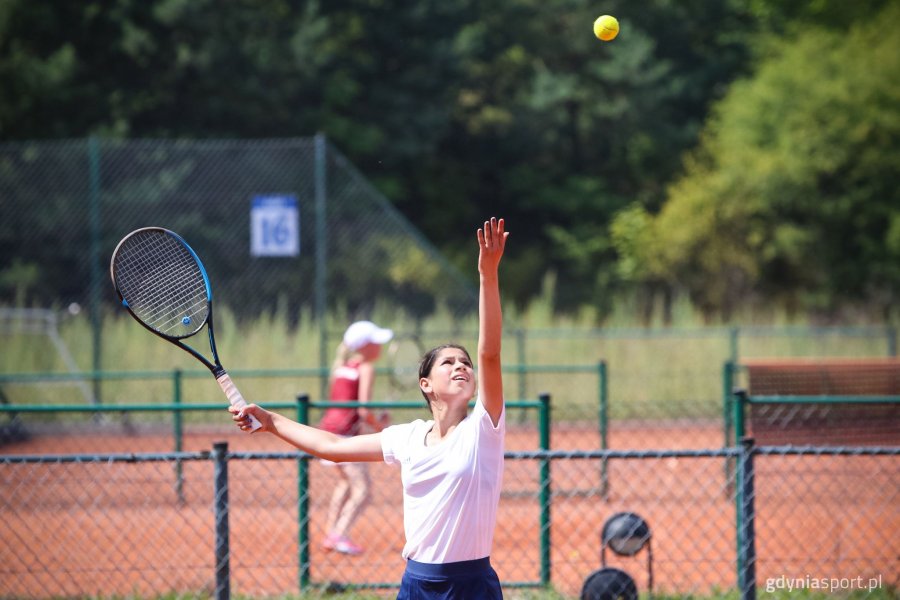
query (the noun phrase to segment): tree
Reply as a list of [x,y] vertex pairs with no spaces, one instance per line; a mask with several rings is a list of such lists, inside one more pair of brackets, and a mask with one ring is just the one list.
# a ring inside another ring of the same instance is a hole
[[[580,0],[533,1],[484,5],[478,15],[457,35],[463,69],[453,122],[441,144],[441,152],[408,179],[414,183],[408,198],[396,200],[410,215],[406,201],[436,216],[426,229],[449,247],[449,231],[465,231],[472,213],[496,212],[508,216],[514,233],[528,240],[529,252],[509,257],[508,269],[517,284],[507,295],[523,301],[540,288],[541,278],[549,271],[557,273],[556,305],[558,310],[571,310],[586,303],[603,309],[619,286],[608,228],[614,214],[634,201],[654,211],[661,205],[666,184],[680,171],[680,153],[693,146],[709,105],[742,70],[748,54],[742,39],[752,31],[752,22],[737,4],[698,0],[686,3],[650,2],[635,10],[632,3],[610,2],[603,9],[619,16],[623,31],[613,44],[596,41],[591,30],[597,6]],[[462,202],[465,207],[448,216],[440,207]]]
[[506,215],[515,234],[528,241],[527,249],[509,256],[507,297],[523,303],[538,293],[545,272],[558,272],[557,307],[565,311],[586,303],[602,307],[621,284],[609,229],[614,214],[633,202],[655,213],[663,202],[666,186],[681,170],[680,154],[694,146],[709,106],[745,68],[754,24],[743,2],[714,0],[654,1],[640,4],[611,0],[602,9],[619,17],[623,32],[610,45],[595,40],[590,29],[598,8],[586,0],[423,1],[403,3],[363,0],[296,3],[288,0],[238,0],[225,6],[212,0],[97,0],[82,2],[8,0],[0,6],[0,135],[9,140],[87,136],[225,138],[297,137],[324,132],[424,234],[461,266],[469,263],[472,223],[489,214]]
[[[900,37],[893,25],[900,16],[900,8],[894,4],[870,21],[860,22],[842,33],[809,26],[795,37],[772,43],[754,76],[734,85],[706,126],[701,145],[687,163],[685,176],[671,186],[666,204],[657,216],[645,220],[645,226],[619,240],[620,264],[638,263],[641,281],[661,279],[687,289],[693,299],[710,313],[725,314],[751,295],[776,300],[793,309],[833,311],[846,304],[864,302],[888,312],[900,293],[900,264],[897,260],[896,232],[900,221],[900,118],[896,109],[900,93]],[[634,239],[657,238],[650,256],[635,250]],[[625,212],[616,225],[622,232],[635,217]]]

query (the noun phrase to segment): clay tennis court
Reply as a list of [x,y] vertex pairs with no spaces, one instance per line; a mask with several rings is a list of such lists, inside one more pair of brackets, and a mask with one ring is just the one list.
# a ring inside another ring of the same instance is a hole
[[[183,503],[174,491],[171,463],[95,463],[55,465],[4,465],[0,507],[5,525],[0,536],[0,574],[4,596],[29,597],[135,594],[148,597],[168,592],[211,593],[215,587],[212,461],[184,462]],[[600,566],[600,531],[606,518],[619,511],[637,512],[651,525],[654,591],[700,595],[736,588],[735,504],[722,457],[613,459],[607,465],[608,495],[601,495],[601,460],[576,459],[551,461],[551,585],[566,596],[577,597],[585,578]],[[878,575],[895,584],[900,567],[900,514],[896,457],[833,457],[827,460],[793,456],[757,458],[757,582],[787,574],[839,577]],[[296,460],[229,461],[231,593],[242,595],[294,594],[299,591]],[[371,464],[372,502],[352,533],[367,551],[357,558],[321,551],[322,527],[335,473],[319,461],[310,461],[310,577],[312,584],[396,584],[402,575],[402,525],[399,469]],[[536,460],[508,460],[492,559],[503,583],[519,585],[540,582],[539,467]],[[620,423],[610,431],[611,448],[721,448],[722,432],[719,424],[677,422],[656,424]],[[167,452],[172,440],[166,436],[97,434],[92,436],[41,436],[2,448],[5,454]],[[227,440],[231,451],[285,452],[290,449],[269,436],[248,436],[227,430],[186,435],[186,451],[209,450],[214,441]],[[570,426],[553,430],[552,445],[555,449],[597,449],[599,442],[597,431]],[[642,592],[649,588],[646,548],[635,557],[619,557],[607,551],[608,564],[629,572]],[[533,450],[538,444],[534,429],[510,428],[507,450]],[[515,586],[506,588],[507,597],[516,598]]]

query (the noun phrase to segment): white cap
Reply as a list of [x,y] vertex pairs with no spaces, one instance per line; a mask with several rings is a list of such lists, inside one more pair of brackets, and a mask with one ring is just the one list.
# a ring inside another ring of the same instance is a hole
[[350,351],[356,351],[370,343],[381,344],[385,344],[393,338],[393,331],[389,329],[381,328],[370,321],[359,321],[350,325],[343,336],[343,343]]

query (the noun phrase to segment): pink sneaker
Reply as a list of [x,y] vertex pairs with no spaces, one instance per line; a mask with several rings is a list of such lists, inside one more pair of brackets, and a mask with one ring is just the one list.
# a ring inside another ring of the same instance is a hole
[[339,536],[329,533],[323,541],[322,543],[322,547],[327,550],[334,550],[336,546]]
[[330,533],[323,542],[322,546],[326,549],[353,556],[363,553],[364,549],[350,540],[347,536],[338,536]]

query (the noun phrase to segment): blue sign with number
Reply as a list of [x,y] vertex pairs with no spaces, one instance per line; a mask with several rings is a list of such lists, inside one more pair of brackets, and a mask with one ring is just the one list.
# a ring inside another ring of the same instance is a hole
[[295,195],[258,195],[253,197],[251,207],[251,256],[299,256],[300,244],[300,225],[298,202]]

